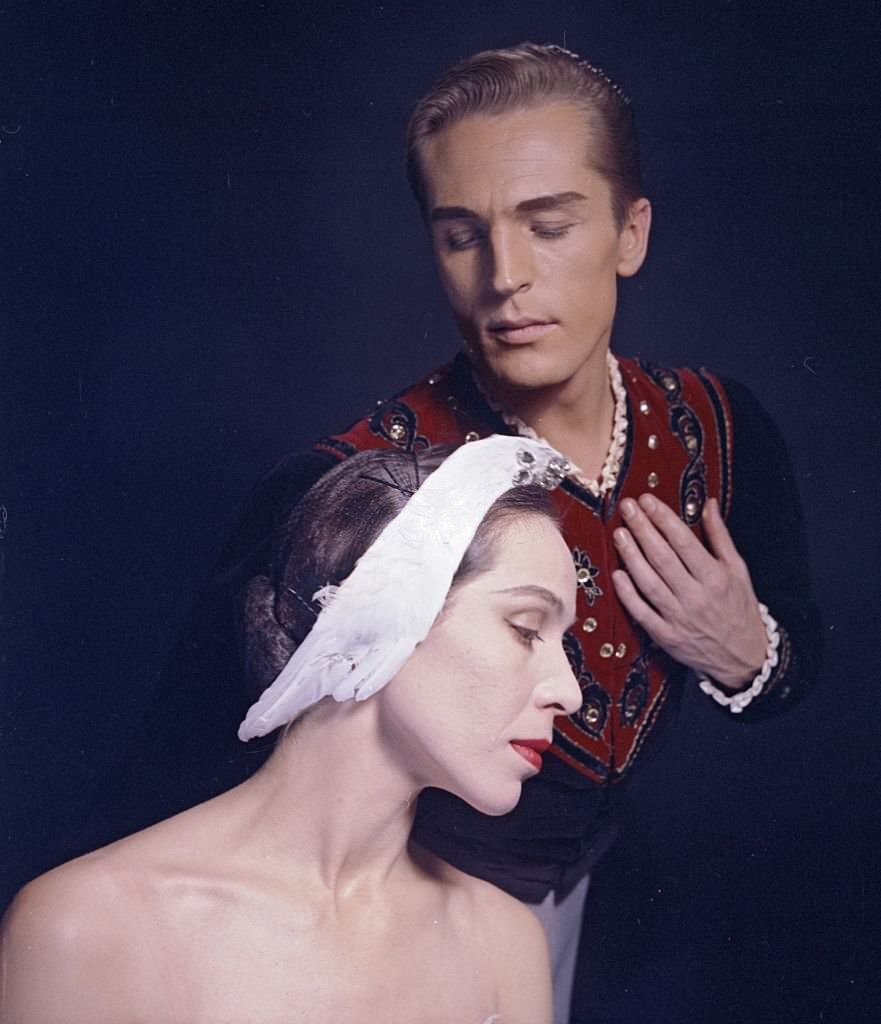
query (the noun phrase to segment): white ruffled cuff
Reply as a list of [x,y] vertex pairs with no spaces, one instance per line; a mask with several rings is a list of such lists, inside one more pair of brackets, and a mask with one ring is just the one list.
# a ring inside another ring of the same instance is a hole
[[760,670],[749,687],[732,695],[728,695],[721,690],[707,677],[699,677],[699,686],[702,691],[713,698],[717,703],[728,708],[732,714],[739,714],[757,697],[761,694],[779,660],[780,634],[777,621],[770,615],[767,607],[760,602],[758,607],[761,618],[766,630],[767,640],[766,656]]

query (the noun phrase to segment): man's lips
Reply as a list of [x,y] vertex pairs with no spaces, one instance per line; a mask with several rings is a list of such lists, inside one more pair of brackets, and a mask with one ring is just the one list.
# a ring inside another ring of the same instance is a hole
[[542,753],[550,747],[551,741],[544,739],[536,739],[534,740],[517,740],[511,741],[511,745],[518,754],[522,757],[533,767],[538,771],[542,768]]
[[529,318],[520,318],[515,320],[493,320],[487,326],[487,331],[507,344],[524,344],[536,341],[542,337],[556,326],[556,322],[552,320],[541,320]]

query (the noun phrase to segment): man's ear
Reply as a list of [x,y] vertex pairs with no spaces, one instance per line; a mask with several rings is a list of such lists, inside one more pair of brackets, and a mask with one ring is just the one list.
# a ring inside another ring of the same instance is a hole
[[619,235],[619,259],[617,267],[618,275],[624,277],[633,276],[641,268],[646,256],[651,224],[651,204],[647,198],[643,197],[631,204],[626,220]]
[[245,593],[242,620],[242,630],[244,642],[244,660],[248,694],[255,697],[271,684],[289,659],[296,645],[277,620],[275,610],[275,590],[268,578],[264,576],[256,576],[248,582]]

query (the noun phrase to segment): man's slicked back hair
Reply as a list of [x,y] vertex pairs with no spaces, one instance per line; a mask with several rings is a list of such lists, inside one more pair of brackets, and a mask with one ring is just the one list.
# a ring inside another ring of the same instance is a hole
[[424,218],[429,215],[423,156],[425,140],[466,117],[477,114],[496,114],[537,107],[556,102],[573,103],[584,113],[589,142],[586,162],[607,180],[612,193],[612,212],[619,229],[624,226],[631,204],[644,195],[635,127],[629,99],[602,71],[560,46],[525,43],[510,48],[482,51],[447,70],[416,106],[406,129],[407,176]]

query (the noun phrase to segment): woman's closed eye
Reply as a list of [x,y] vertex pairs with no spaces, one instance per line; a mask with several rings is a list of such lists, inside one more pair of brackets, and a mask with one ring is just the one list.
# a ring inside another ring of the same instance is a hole
[[532,648],[536,641],[545,642],[537,629],[530,628],[510,621],[509,624],[519,638],[521,642]]

